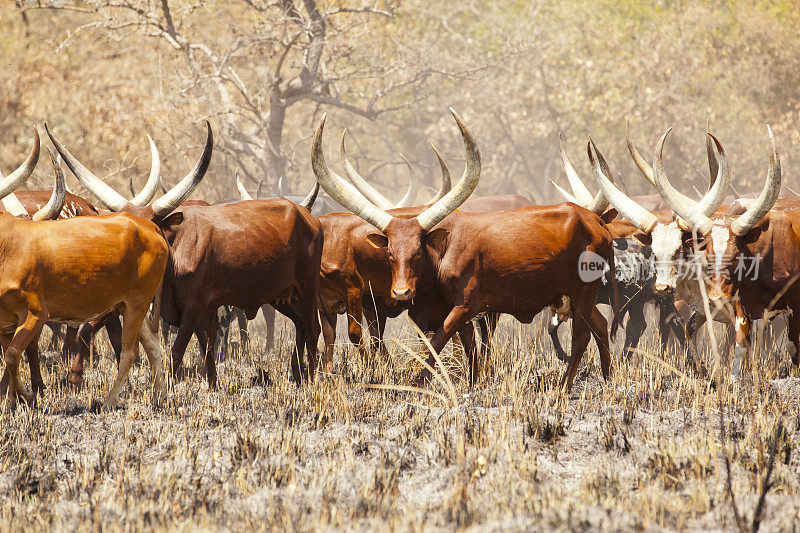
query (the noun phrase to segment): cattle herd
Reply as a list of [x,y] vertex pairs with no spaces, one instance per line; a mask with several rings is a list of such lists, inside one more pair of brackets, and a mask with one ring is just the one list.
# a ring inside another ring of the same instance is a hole
[[[38,358],[38,339],[45,324],[57,332],[66,324],[63,357],[74,357],[68,380],[75,385],[83,381],[83,363],[95,332],[105,326],[118,362],[118,375],[103,404],[113,408],[141,344],[151,366],[155,402],[164,396],[163,346],[170,343],[172,376],[179,378],[183,356],[193,335],[198,339],[209,387],[217,386],[216,355],[221,325],[238,316],[241,332],[262,308],[271,333],[275,310],[294,322],[296,343],[290,361],[292,379],[302,384],[331,363],[338,315],[346,314],[349,340],[365,352],[381,351],[386,320],[404,313],[430,337],[431,350],[439,353],[456,334],[468,361],[469,383],[474,385],[500,313],[526,323],[547,308],[556,355],[568,364],[562,382],[569,389],[591,338],[595,339],[604,378],[612,371],[610,339],[624,322],[623,355],[635,349],[645,328],[645,305],[654,304],[659,316],[662,350],[673,340],[686,351],[688,368],[701,376],[708,372],[697,352],[697,333],[709,314],[732,327],[734,338],[730,380],[740,379],[741,366],[752,345],[753,322],[782,315],[788,335],[788,350],[794,364],[800,363],[800,209],[798,197],[779,198],[782,171],[773,135],[769,129],[769,164],[763,191],[755,198],[729,198],[731,169],[724,147],[712,133],[706,134],[710,187],[698,200],[675,190],[664,170],[663,153],[669,130],[657,141],[651,167],[627,138],[634,163],[659,194],[630,197],[591,138],[586,148],[598,191],[593,194],[574,169],[559,138],[562,161],[572,193],[556,186],[567,202],[541,207],[518,195],[472,197],[482,172],[478,143],[457,113],[450,109],[465,145],[465,167],[461,178],[452,184],[447,164],[432,144],[441,169],[441,189],[426,205],[414,205],[418,185],[412,171],[408,193],[395,205],[368,183],[348,160],[343,131],[340,147],[344,177],[328,166],[323,150],[324,116],[314,134],[310,159],[317,184],[307,197],[254,199],[236,178],[241,201],[218,204],[186,200],[206,175],[214,143],[210,123],[200,160],[181,181],[154,201],[161,179],[159,152],[150,138],[152,169],[143,190],[128,200],[87,169],[43,124],[55,152],[48,148],[56,176],[53,190],[23,190],[39,159],[40,141],[37,131],[30,154],[19,168],[0,180],[0,331],[5,366],[0,391],[10,401],[32,402],[44,389]],[[60,160],[99,202],[98,207],[66,190]],[[572,318],[571,352],[568,356],[557,338],[558,325]],[[416,383],[423,387],[431,379],[436,357],[431,353]],[[23,352],[30,366],[31,392],[19,377]],[[171,342],[159,343],[159,326],[168,341],[170,328],[177,330]],[[597,304],[611,305],[610,325]],[[324,346],[320,365],[317,351],[320,332]]]

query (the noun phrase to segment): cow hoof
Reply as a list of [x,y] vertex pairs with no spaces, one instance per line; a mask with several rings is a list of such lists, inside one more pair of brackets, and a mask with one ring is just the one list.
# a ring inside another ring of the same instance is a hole
[[84,380],[83,373],[71,371],[68,376],[67,383],[71,386],[78,389],[82,388],[84,384]]

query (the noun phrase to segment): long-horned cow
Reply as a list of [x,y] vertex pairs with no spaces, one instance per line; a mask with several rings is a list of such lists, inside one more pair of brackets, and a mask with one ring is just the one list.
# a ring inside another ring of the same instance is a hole
[[[212,388],[217,386],[214,346],[217,329],[217,308],[228,305],[242,308],[251,319],[262,305],[269,303],[293,321],[297,329],[296,351],[291,361],[293,378],[299,382],[302,377],[313,376],[316,365],[316,347],[319,331],[316,309],[319,287],[319,268],[323,235],[320,225],[307,209],[285,200],[262,200],[210,206],[180,205],[198,183],[208,166],[213,141],[209,125],[205,150],[196,170],[201,170],[193,181],[191,174],[157,202],[169,201],[171,215],[156,218],[169,246],[170,253],[161,300],[161,316],[168,324],[178,327],[178,333],[172,348],[172,367],[174,375],[179,372],[187,345],[193,333],[197,336],[204,354],[207,380]],[[50,134],[52,141],[76,177],[111,210],[140,211],[84,167]],[[308,355],[308,366],[301,362],[305,351]]]
[[[168,256],[168,248],[157,226],[149,221],[126,213],[52,221],[28,221],[6,213],[0,213],[0,270],[4,273],[0,282],[0,335],[10,393],[30,403],[36,397],[25,389],[20,380],[19,367],[21,355],[36,339],[47,319],[76,326],[114,310],[123,316],[122,353],[117,377],[104,403],[108,407],[114,406],[137,352],[139,341],[145,347],[154,376],[156,400],[163,394],[164,386],[158,345],[153,326],[145,321],[149,307],[157,298]],[[63,177],[53,155],[60,199],[47,206],[53,216],[60,212],[64,196]],[[38,360],[30,360],[33,383],[41,380]]]
[[731,372],[733,378],[738,378],[743,359],[751,347],[750,335],[752,321],[761,319],[765,322],[777,313],[788,311],[788,352],[794,364],[800,364],[800,249],[800,213],[797,209],[796,199],[787,199],[780,208],[775,209],[781,185],[781,169],[780,160],[772,132],[768,125],[770,150],[769,166],[764,186],[759,196],[739,216],[729,216],[719,219],[699,221],[704,228],[710,226],[710,231],[706,232],[708,265],[711,276],[708,294],[712,308],[732,308],[735,316],[735,357]]
[[[373,225],[378,231],[366,236],[370,245],[388,250],[392,274],[391,294],[395,300],[406,301],[416,298],[421,283],[431,284],[450,309],[431,340],[433,349],[440,352],[452,336],[468,327],[471,319],[483,312],[507,313],[524,322],[529,322],[546,306],[556,306],[561,313],[575,316],[571,361],[563,380],[567,387],[571,385],[580,360],[592,334],[598,344],[604,377],[610,374],[607,322],[593,305],[600,279],[582,281],[578,269],[584,252],[591,252],[613,269],[613,253],[610,234],[598,215],[574,204],[527,208],[491,213],[465,213],[456,210],[476,188],[480,174],[480,156],[476,142],[459,116],[451,109],[466,145],[466,167],[461,179],[449,193],[417,216],[407,219],[395,217],[370,202],[326,165],[321,145],[325,116],[321,121],[315,134],[312,151],[312,166],[319,182],[332,198]],[[466,345],[471,384],[476,381],[478,373],[474,342]],[[428,382],[431,372],[426,368],[419,377],[419,382]],[[433,367],[436,359],[429,357],[428,366]],[[425,309],[420,301],[414,308]]]

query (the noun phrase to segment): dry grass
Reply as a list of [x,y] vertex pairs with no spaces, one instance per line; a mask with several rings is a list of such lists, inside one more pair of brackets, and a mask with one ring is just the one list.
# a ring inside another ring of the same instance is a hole
[[[464,381],[464,365],[457,353],[444,354],[456,395],[436,383],[435,395],[371,388],[371,384],[408,385],[419,366],[404,349],[390,341],[390,356],[367,360],[347,346],[337,352],[331,373],[300,389],[289,382],[287,340],[269,354],[254,349],[220,364],[220,391],[209,392],[202,376],[195,374],[174,386],[166,404],[154,410],[150,402],[150,374],[146,364],[136,365],[122,398],[125,408],[109,413],[94,413],[87,408],[107,391],[116,368],[101,341],[99,362],[87,373],[88,387],[78,393],[56,384],[66,371],[57,363],[44,371],[49,388],[36,408],[5,409],[0,416],[0,529],[89,529],[100,523],[107,529],[178,528],[273,529],[441,529],[464,528],[517,529],[736,529],[730,491],[745,524],[751,523],[772,457],[773,466],[761,520],[761,530],[786,530],[800,525],[800,457],[798,453],[800,382],[779,344],[755,358],[759,381],[747,380],[740,388],[723,387],[725,438],[720,437],[718,395],[707,383],[682,374],[684,358],[676,353],[658,354],[652,331],[641,346],[645,352],[615,361],[614,376],[608,384],[600,379],[595,347],[571,394],[566,395],[557,388],[564,366],[557,361],[540,325],[522,326],[504,318],[477,389],[469,391]],[[424,349],[407,328],[386,337],[398,338],[422,354]],[[200,360],[194,347],[187,356],[190,366]],[[730,458],[730,490],[724,459]]]

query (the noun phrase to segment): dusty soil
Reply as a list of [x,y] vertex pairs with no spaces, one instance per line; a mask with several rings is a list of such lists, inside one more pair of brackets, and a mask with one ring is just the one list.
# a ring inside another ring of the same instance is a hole
[[[563,367],[544,341],[540,325],[521,327],[509,321],[496,337],[479,386],[470,391],[463,381],[464,369],[457,353],[444,356],[453,388],[444,377],[426,392],[394,390],[411,382],[419,366],[400,344],[390,343],[390,353],[366,359],[349,346],[338,351],[333,368],[310,386],[298,387],[288,381],[288,343],[282,338],[278,348],[265,353],[257,334],[246,353],[228,357],[220,366],[221,389],[211,392],[196,367],[196,347],[187,358],[191,366],[186,378],[174,384],[164,405],[152,406],[150,372],[145,362],[134,367],[120,409],[108,413],[92,409],[109,389],[116,369],[105,342],[99,342],[98,362],[87,375],[88,387],[76,392],[59,383],[66,371],[57,361],[44,370],[48,388],[36,407],[5,408],[0,416],[0,529],[142,529],[146,528],[259,529],[463,529],[498,530],[737,529],[731,490],[743,525],[750,527],[772,457],[773,463],[760,526],[762,530],[787,530],[800,526],[800,441],[798,409],[800,381],[778,347],[758,359],[759,379],[715,390],[708,382],[684,375],[681,355],[657,355],[651,346],[627,359],[617,357],[611,381],[601,379],[594,350],[570,395],[557,387]],[[404,329],[398,336],[406,347],[424,355],[424,348]]]

